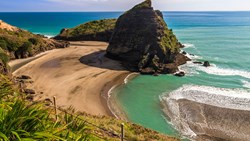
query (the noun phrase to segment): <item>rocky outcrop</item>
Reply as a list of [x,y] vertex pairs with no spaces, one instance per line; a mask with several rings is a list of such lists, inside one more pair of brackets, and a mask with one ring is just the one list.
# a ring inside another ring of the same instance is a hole
[[130,69],[140,71],[143,73],[173,73],[178,71],[178,66],[186,63],[189,59],[179,52],[182,46],[179,42],[176,37],[173,33],[167,26],[163,19],[162,13],[158,10],[155,11],[151,6],[151,0],[147,0],[142,3],[135,6],[130,10],[126,12],[118,18],[114,31],[110,40],[110,43],[107,49],[107,55],[108,57],[126,62],[125,64],[129,64]]
[[203,66],[207,67],[211,66],[209,62],[210,61],[205,61],[203,65]]
[[60,34],[53,38],[57,40],[77,41],[100,41],[109,42],[110,39],[114,29],[116,21],[116,19],[105,19],[101,20],[93,21],[85,23],[73,28],[67,29],[65,28],[61,30]]

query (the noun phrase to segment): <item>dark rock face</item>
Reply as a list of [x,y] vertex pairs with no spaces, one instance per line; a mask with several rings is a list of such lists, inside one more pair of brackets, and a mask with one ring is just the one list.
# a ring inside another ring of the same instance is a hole
[[204,64],[202,62],[196,61],[192,63],[196,64]]
[[26,89],[23,91],[27,94],[35,94],[35,91],[31,89]]
[[207,67],[211,66],[209,62],[210,61],[205,61],[203,65],[203,66]]
[[[157,72],[162,73],[170,73],[174,72],[179,69],[176,67],[179,65],[185,64],[188,58],[183,55],[179,53],[181,45],[172,31],[168,29],[166,23],[164,22],[162,13],[159,10],[155,11],[151,6],[151,0],[147,0],[142,3],[134,7],[130,10],[126,12],[118,18],[113,34],[110,40],[110,43],[107,49],[107,55],[108,57],[126,62],[132,66],[134,66],[133,70],[135,69],[144,73],[149,74]],[[172,65],[165,65],[170,63]]]
[[185,76],[185,72],[181,71],[174,74],[176,75],[174,76],[183,77]]
[[18,77],[16,78],[18,79],[31,79],[31,77],[26,75],[22,75]]

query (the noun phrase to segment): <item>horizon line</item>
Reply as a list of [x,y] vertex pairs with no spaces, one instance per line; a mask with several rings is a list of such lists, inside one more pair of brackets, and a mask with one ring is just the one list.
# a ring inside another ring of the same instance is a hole
[[[127,12],[125,11],[0,11],[0,13],[81,13],[94,12],[92,13],[97,12]],[[250,10],[217,10],[219,11],[215,10],[203,10],[205,11],[196,10],[192,11],[188,10],[187,11],[183,10],[164,10],[161,12],[250,12]]]

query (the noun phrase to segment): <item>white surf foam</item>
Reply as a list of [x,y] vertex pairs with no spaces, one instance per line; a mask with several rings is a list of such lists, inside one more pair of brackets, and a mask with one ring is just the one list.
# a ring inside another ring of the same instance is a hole
[[[242,123],[249,123],[249,118],[245,118],[250,114],[250,91],[241,89],[229,89],[204,86],[188,85],[184,85],[184,86],[174,91],[169,94],[163,94],[160,98],[164,106],[163,110],[168,116],[175,127],[178,130],[185,136],[190,137],[196,140],[196,137],[200,135],[206,135],[207,133],[211,135],[217,136],[217,132],[209,132],[215,130],[220,131],[220,135],[227,139],[235,138],[239,140],[244,140],[249,137],[249,131],[248,129],[249,125],[242,125]],[[218,118],[210,118],[214,116]],[[237,128],[241,125],[242,128]]]
[[190,43],[184,43],[183,46],[184,44],[185,48],[195,48],[195,45]]
[[34,34],[37,34],[42,35],[50,39],[51,38],[55,36],[49,35],[38,33],[35,32]]
[[250,79],[250,72],[241,70],[229,69],[222,68],[215,66],[217,65],[212,64],[212,66],[208,67],[200,66],[198,65],[197,69],[201,71],[205,72],[209,74],[224,76],[239,76],[244,77]]
[[[234,109],[240,109],[249,110],[250,112],[250,91],[239,89],[232,89],[218,88],[206,86],[205,86],[185,85],[184,86],[175,91],[171,92],[168,97],[171,97],[171,99],[179,100],[180,99],[187,99],[191,101],[195,101],[200,103],[204,103],[220,107],[224,107]],[[165,99],[166,100],[167,99],[163,97],[163,99]]]
[[[187,62],[187,63],[181,66],[180,65],[180,69],[186,72],[188,76],[189,75],[198,74],[200,73],[197,71],[201,71],[206,73],[209,74],[223,76],[239,76],[250,79],[250,73],[249,71],[241,70],[231,69],[227,68],[223,68],[219,67],[212,63],[210,67],[205,67],[201,64],[195,64],[192,62]],[[244,86],[250,86],[248,85],[250,84],[246,85]],[[191,57],[193,60],[192,56]]]
[[245,80],[242,80],[243,86],[243,87],[248,88],[250,89],[250,82]]
[[125,85],[126,84],[132,79],[139,74],[137,73],[133,73],[129,74],[124,80]]

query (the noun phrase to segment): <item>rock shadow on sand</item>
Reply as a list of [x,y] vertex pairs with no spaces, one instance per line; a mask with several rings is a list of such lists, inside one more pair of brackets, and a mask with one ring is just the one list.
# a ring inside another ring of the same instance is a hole
[[114,70],[123,71],[127,69],[121,65],[123,64],[119,61],[113,60],[106,57],[106,51],[104,50],[100,50],[102,51],[98,51],[81,57],[79,60],[82,64],[87,65],[93,67],[101,68],[105,69]]

